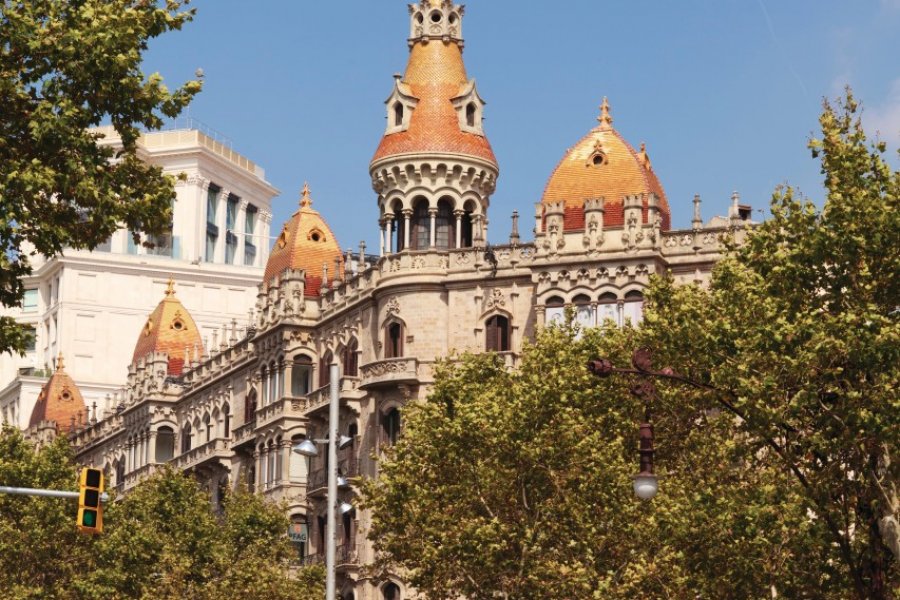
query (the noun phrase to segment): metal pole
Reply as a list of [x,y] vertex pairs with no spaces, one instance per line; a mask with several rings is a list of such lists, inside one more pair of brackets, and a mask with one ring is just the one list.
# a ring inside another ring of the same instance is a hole
[[[79,492],[75,492],[54,490],[12,487],[0,486],[0,494],[25,495],[32,496],[78,499],[80,496]],[[102,502],[107,502],[110,496],[106,493],[102,493],[100,497]]]
[[339,369],[337,363],[331,363],[330,368],[330,396],[329,419],[328,454],[329,465],[328,473],[327,508],[326,517],[327,521],[326,568],[326,600],[334,600],[336,596],[336,529],[337,477],[338,467],[337,458],[339,408]]

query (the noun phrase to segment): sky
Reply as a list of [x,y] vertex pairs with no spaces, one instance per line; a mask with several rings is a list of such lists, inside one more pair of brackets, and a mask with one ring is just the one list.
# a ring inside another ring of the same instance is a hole
[[[557,1],[469,0],[463,24],[466,68],[485,101],[485,128],[500,165],[500,179],[489,209],[491,243],[507,241],[513,209],[529,224],[548,178],[566,151],[594,126],[602,98],[608,96],[616,129],[637,149],[643,140],[671,206],[673,228],[690,227],[693,195],[702,196],[704,218],[726,214],[733,190],[756,209],[767,209],[774,188],[787,182],[820,205],[823,197],[820,168],[805,146],[817,129],[824,98],[837,98],[848,84],[863,104],[866,129],[887,141],[895,166],[900,125],[900,0],[575,0]],[[309,181],[315,208],[325,216],[343,248],[355,247],[364,239],[370,251],[378,249],[378,211],[367,168],[385,127],[385,101],[392,88],[392,74],[405,71],[409,20],[406,3],[399,0],[340,1],[286,0],[193,0],[196,18],[183,29],[152,41],[144,66],[145,73],[160,72],[171,88],[204,70],[204,88],[187,113],[228,139],[235,150],[264,168],[267,180],[281,191],[274,203],[273,233],[294,213],[303,183]]]

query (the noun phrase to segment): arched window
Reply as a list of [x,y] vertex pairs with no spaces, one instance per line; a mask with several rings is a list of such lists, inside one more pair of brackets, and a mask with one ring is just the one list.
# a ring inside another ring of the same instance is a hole
[[223,407],[223,437],[228,438],[230,437],[231,429],[231,424],[230,405],[226,402]]
[[280,384],[280,370],[277,362],[272,362],[269,366],[269,383],[268,404],[271,404],[279,400],[281,395]]
[[438,208],[435,222],[436,232],[435,237],[437,249],[450,249],[455,242],[455,220],[452,213],[452,207],[451,202],[446,199],[441,199],[438,203]]
[[319,367],[319,387],[330,385],[330,366],[333,361],[333,356],[330,350],[321,359]]
[[248,423],[255,419],[255,415],[257,408],[257,393],[255,389],[251,389],[245,398],[244,407],[244,422]]
[[266,479],[267,487],[271,486],[275,480],[276,454],[276,448],[271,440],[267,448],[267,477]]
[[350,376],[354,377],[358,375],[358,341],[353,337],[348,344],[344,347],[342,360],[343,364],[343,372],[344,376]]
[[117,487],[123,485],[125,480],[126,468],[125,461],[125,457],[123,454],[118,460],[115,464],[115,482]]
[[382,593],[384,600],[401,600],[401,591],[398,585],[393,582],[389,582],[382,588]]
[[175,434],[173,429],[167,426],[158,427],[156,438],[155,459],[155,463],[164,463],[174,459],[175,441]]
[[486,351],[505,352],[510,350],[509,335],[509,321],[507,317],[500,315],[496,315],[491,317],[487,320],[485,329],[486,333]]
[[398,358],[403,356],[403,325],[397,322],[391,322],[386,328],[385,333],[384,358]]
[[592,308],[590,299],[587,295],[581,294],[572,299],[575,306],[575,315],[577,323],[584,328],[593,327],[595,324],[593,306]]
[[475,127],[476,122],[477,108],[474,102],[469,102],[466,107],[466,122],[469,127]]
[[411,238],[410,242],[413,250],[423,250],[429,248],[430,238],[430,217],[428,213],[428,203],[426,199],[422,198],[417,198],[414,202],[414,206],[412,218]]
[[394,220],[393,237],[395,238],[394,249],[395,252],[399,252],[405,249],[405,235],[406,221],[401,209],[398,206],[394,212]]
[[623,306],[623,322],[629,322],[634,326],[639,325],[643,319],[643,295],[638,291],[631,291],[626,294]]
[[181,452],[185,453],[191,450],[192,446],[192,428],[190,423],[186,423],[182,429]]
[[209,413],[206,413],[203,418],[203,424],[205,431],[205,441],[208,442],[212,439],[212,424],[211,419]]
[[404,108],[401,102],[397,101],[393,106],[394,124],[395,127],[399,127],[403,125],[404,115]]
[[561,297],[555,296],[550,298],[546,302],[545,317],[545,321],[547,325],[554,323],[563,323],[565,319],[564,310],[564,301]]
[[283,464],[282,439],[279,435],[276,439],[273,451],[275,456],[274,463],[274,480],[275,484],[280,484],[282,480]]
[[268,380],[269,372],[267,366],[263,366],[261,370],[261,383],[260,387],[261,395],[261,405],[265,406],[269,403],[268,387],[269,385]]
[[618,305],[618,301],[615,295],[611,293],[604,293],[599,299],[597,310],[597,318],[598,324],[602,325],[611,321],[613,325],[619,326]]
[[470,208],[466,208],[461,219],[461,247],[465,248],[473,246],[473,228],[472,224],[473,212]]
[[401,414],[399,409],[395,407],[382,416],[382,424],[385,444],[394,445],[399,438],[401,426]]
[[291,394],[295,397],[302,397],[308,395],[311,391],[312,360],[309,356],[301,354],[294,358],[291,375]]

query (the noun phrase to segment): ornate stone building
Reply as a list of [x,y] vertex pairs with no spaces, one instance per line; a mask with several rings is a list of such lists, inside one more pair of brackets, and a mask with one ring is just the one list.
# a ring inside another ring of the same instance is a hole
[[[127,382],[109,406],[77,422],[71,433],[80,461],[107,469],[113,486],[124,493],[165,462],[196,475],[217,502],[223,490],[240,484],[288,504],[299,558],[312,563],[324,557],[326,466],[323,453],[311,460],[290,451],[294,443],[327,435],[329,364],[340,365],[340,432],[352,441],[339,452],[338,467],[347,484],[340,488],[341,500],[353,505],[357,478],[378,476],[377,453],[401,436],[404,405],[426,397],[436,360],[453,351],[496,351],[514,369],[524,341],[571,306],[584,327],[641,322],[642,293],[651,275],[671,272],[678,282],[704,282],[721,252],[720,235],[742,236],[750,210],[734,201],[730,216],[703,223],[697,198],[691,228],[673,231],[668,201],[643,145],[637,151],[616,130],[605,99],[596,125],[562,155],[534,212],[534,240],[521,240],[516,214],[508,244],[486,244],[490,201],[500,170],[483,127],[484,103],[463,64],[462,7],[447,0],[424,0],[410,7],[409,61],[404,76],[396,76],[386,106],[387,128],[368,169],[379,210],[380,254],[342,253],[332,230],[317,211],[309,187],[304,188],[298,208],[277,237],[262,278],[249,323],[226,326],[205,346],[190,315],[195,308],[178,300],[180,282],[169,286],[138,337]],[[338,516],[338,585],[344,599],[387,600],[415,597],[399,577],[375,578],[364,568],[375,556],[366,535],[370,515],[356,508]]]

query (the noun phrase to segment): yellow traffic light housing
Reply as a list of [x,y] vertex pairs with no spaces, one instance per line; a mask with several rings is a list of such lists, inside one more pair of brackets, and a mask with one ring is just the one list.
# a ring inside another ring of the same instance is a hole
[[79,504],[76,524],[79,530],[84,533],[97,534],[102,533],[102,506],[101,499],[104,489],[104,478],[103,473],[100,469],[92,468],[83,468],[79,480]]

